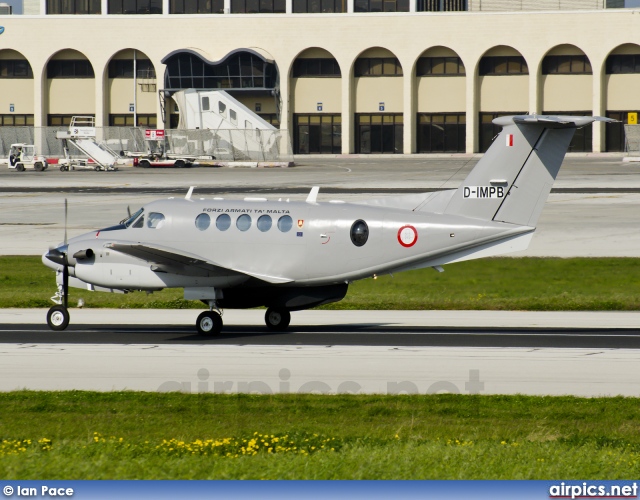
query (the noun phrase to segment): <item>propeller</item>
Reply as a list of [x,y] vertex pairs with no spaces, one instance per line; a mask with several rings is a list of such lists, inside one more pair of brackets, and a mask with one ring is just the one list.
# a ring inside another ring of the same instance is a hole
[[64,245],[67,246],[67,230],[68,210],[68,202],[67,198],[65,198],[64,209]]

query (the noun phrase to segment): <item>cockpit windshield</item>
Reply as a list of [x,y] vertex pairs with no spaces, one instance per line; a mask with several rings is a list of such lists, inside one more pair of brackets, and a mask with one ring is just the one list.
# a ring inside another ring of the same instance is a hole
[[145,208],[141,208],[129,217],[124,219],[119,223],[122,224],[127,228],[133,224],[139,216],[143,213],[144,209]]

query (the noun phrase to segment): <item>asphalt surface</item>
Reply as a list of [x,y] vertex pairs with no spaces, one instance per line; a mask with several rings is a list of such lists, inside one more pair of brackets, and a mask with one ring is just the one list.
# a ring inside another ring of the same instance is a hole
[[271,332],[266,329],[253,326],[229,326],[218,336],[206,336],[197,334],[194,327],[179,325],[148,326],[112,325],[101,327],[93,325],[71,325],[64,332],[53,332],[45,325],[14,324],[0,326],[0,344],[102,344],[153,345],[174,344],[241,345],[345,346],[457,347],[577,348],[626,349],[640,349],[640,330],[608,328],[589,329],[575,328],[462,328],[410,327],[371,324],[340,326],[294,326],[285,332]]

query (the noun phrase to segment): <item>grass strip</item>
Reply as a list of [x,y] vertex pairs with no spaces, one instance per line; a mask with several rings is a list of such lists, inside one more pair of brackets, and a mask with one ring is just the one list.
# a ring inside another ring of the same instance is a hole
[[222,478],[251,479],[514,479],[600,479],[633,479],[640,473],[640,400],[636,398],[603,398],[437,395],[393,396],[350,395],[243,395],[115,392],[111,393],[20,391],[0,394],[0,477],[11,479],[191,479]]
[[[640,306],[640,259],[628,258],[496,258],[464,262],[446,266],[444,274],[425,269],[359,281],[352,284],[345,300],[323,307],[329,309],[373,309],[448,310],[461,309],[554,311],[559,310],[638,310]],[[54,273],[42,264],[39,257],[7,256],[0,258],[0,308],[19,307],[48,307],[52,304],[49,298],[56,291]],[[134,308],[204,308],[200,302],[183,300],[182,289],[166,290],[149,295],[140,292],[124,295],[93,292],[71,288],[70,303],[73,307],[81,297],[85,302],[85,307]]]

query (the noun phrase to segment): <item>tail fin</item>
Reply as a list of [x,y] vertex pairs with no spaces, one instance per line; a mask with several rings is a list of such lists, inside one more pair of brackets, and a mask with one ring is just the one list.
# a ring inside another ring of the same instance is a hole
[[616,121],[607,118],[584,116],[549,116],[523,115],[496,118],[493,122],[498,125],[502,125],[503,129],[487,152],[453,195],[444,213],[460,215],[485,220],[491,220],[535,227],[538,219],[576,129],[597,121]]

